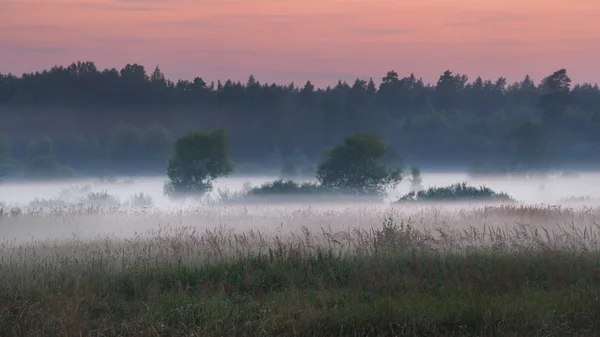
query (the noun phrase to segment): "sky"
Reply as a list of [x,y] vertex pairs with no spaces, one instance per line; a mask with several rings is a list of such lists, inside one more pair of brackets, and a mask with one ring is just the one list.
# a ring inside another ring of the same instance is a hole
[[143,64],[150,73],[157,64],[170,80],[201,78],[207,81],[230,79],[246,81],[251,73],[261,82],[294,83],[300,85],[309,80],[320,86],[335,85],[339,79],[351,82],[358,77],[378,81],[392,68],[402,76],[413,74],[433,84],[445,70],[468,75],[469,79],[506,77],[509,82],[521,80],[527,73],[537,82],[558,69],[565,68],[574,82],[600,82],[600,0],[261,0],[0,0],[0,72],[18,74],[46,69],[56,65],[67,65],[74,61],[94,61],[98,68],[120,68],[129,63]]

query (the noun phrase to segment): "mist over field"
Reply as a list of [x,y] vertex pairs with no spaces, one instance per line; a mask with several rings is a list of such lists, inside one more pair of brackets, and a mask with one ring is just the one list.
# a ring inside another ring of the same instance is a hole
[[[126,177],[114,177],[112,183],[93,178],[60,181],[8,182],[3,185],[0,201],[7,213],[14,208],[20,208],[28,214],[21,217],[0,219],[0,226],[4,242],[31,242],[36,240],[97,239],[102,236],[131,238],[142,233],[156,233],[159,229],[190,228],[199,231],[212,230],[224,226],[236,232],[259,230],[268,235],[294,232],[298,233],[304,225],[316,231],[322,226],[338,230],[347,230],[351,228],[374,228],[380,226],[388,211],[393,210],[398,218],[424,221],[428,226],[457,227],[473,225],[483,225],[486,221],[462,223],[456,218],[451,226],[433,221],[431,210],[443,210],[450,218],[462,211],[469,211],[496,204],[476,201],[447,203],[426,202],[418,205],[399,205],[393,203],[400,197],[409,192],[409,182],[404,181],[395,188],[389,191],[387,197],[381,201],[367,203],[357,198],[343,201],[335,198],[324,199],[307,196],[300,199],[287,200],[280,196],[274,195],[257,203],[242,202],[235,204],[226,204],[219,200],[220,191],[234,193],[250,186],[258,186],[279,178],[275,176],[250,177],[236,176],[217,180],[211,193],[201,200],[192,199],[174,200],[164,195],[163,188],[166,177]],[[465,173],[423,172],[423,188],[451,185],[456,182],[465,181],[475,186],[484,185],[512,196],[522,205],[576,208],[600,206],[600,191],[596,187],[596,182],[600,180],[600,173],[584,172],[575,177],[550,176],[546,178],[520,178],[492,177],[474,178]],[[105,193],[111,197],[111,203],[102,202],[94,203],[86,199],[90,193]],[[140,192],[152,200],[146,204],[132,203],[132,199]],[[494,220],[496,224],[512,226],[511,220],[500,217]],[[82,210],[95,205],[103,210],[86,214]]]
[[0,335],[30,336],[47,335],[303,336],[488,335],[600,335],[600,272],[600,190],[596,188],[600,177],[600,87],[591,83],[572,84],[566,69],[558,69],[536,83],[530,76],[511,84],[503,77],[493,80],[445,71],[434,84],[412,75],[403,77],[390,69],[378,85],[371,77],[317,89],[309,80],[304,85],[263,83],[250,74],[247,82],[167,79],[158,66],[149,74],[141,64],[127,64],[121,69],[98,69],[92,61],[79,62],[21,76],[0,74]]
[[[600,198],[600,189],[596,188],[596,184],[600,179],[600,172],[583,172],[574,177],[549,176],[548,178],[507,178],[503,176],[470,177],[467,173],[457,173],[423,172],[423,184],[424,188],[450,185],[454,183],[466,181],[475,186],[484,185],[498,191],[504,191],[519,201],[530,204],[543,203],[560,203],[562,198],[579,197]],[[114,183],[101,183],[97,178],[77,179],[71,179],[63,181],[7,182],[2,186],[2,193],[0,201],[6,205],[25,206],[36,199],[51,199],[60,198],[62,192],[72,187],[89,185],[94,192],[106,191],[110,194],[118,197],[120,201],[125,202],[136,193],[143,193],[152,196],[157,207],[177,207],[181,205],[181,200],[173,201],[163,194],[163,185],[168,179],[164,176],[146,176],[142,177],[122,176],[114,178],[118,181]],[[247,182],[252,186],[259,186],[267,182],[279,179],[279,176],[250,176],[246,177],[237,175],[232,177],[221,178],[216,181],[213,191],[209,195],[215,196],[219,189],[234,192],[242,189]],[[409,191],[409,185],[408,181],[403,181],[398,187],[389,191],[386,200],[394,200]],[[69,197],[65,195],[65,202],[79,202],[77,198],[83,195],[76,195]],[[310,182],[316,179],[295,179]]]

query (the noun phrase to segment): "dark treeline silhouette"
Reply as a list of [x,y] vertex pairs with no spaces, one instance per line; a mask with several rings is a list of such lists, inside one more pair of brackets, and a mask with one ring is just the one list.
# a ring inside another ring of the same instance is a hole
[[225,126],[229,135],[232,157],[242,171],[251,167],[280,167],[292,158],[297,162],[315,163],[324,151],[338,143],[347,135],[363,131],[374,131],[382,135],[405,163],[422,165],[495,167],[514,170],[570,164],[585,165],[600,165],[600,90],[596,84],[572,84],[564,68],[535,83],[528,75],[522,81],[510,84],[503,78],[492,80],[477,78],[470,81],[466,76],[446,70],[433,85],[411,74],[404,77],[390,70],[377,86],[372,79],[358,79],[353,83],[339,82],[333,87],[318,89],[309,82],[300,85],[260,83],[253,75],[244,83],[229,80],[208,83],[202,79],[169,81],[157,66],[150,74],[142,65],[128,64],[122,69],[97,69],[93,62],[78,62],[66,67],[56,66],[49,70],[22,75],[0,74],[0,132],[4,133],[0,141],[0,162],[4,162],[5,172],[26,167],[29,173],[52,171],[67,175],[74,169],[79,172],[102,169],[140,173],[164,171],[176,138],[192,130],[207,130]]

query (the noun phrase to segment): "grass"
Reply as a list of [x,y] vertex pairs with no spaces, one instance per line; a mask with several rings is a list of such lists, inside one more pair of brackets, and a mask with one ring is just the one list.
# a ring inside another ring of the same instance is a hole
[[[230,230],[225,227],[201,230],[193,226],[154,230],[124,238],[105,236],[88,239],[72,238],[62,242],[5,243],[0,252],[0,336],[75,335],[276,336],[490,336],[588,336],[600,334],[600,233],[597,226],[600,209],[504,205],[466,210],[422,207],[369,209],[350,208],[289,210],[224,207],[173,215],[180,221],[247,221],[247,230]],[[43,223],[58,225],[78,221],[94,227],[92,218],[107,224],[116,221],[114,213],[60,211],[43,217],[23,211],[19,214],[0,217],[2,229],[17,225]],[[294,215],[299,226],[284,228],[279,232],[255,230],[250,224],[284,218],[290,226]],[[126,215],[128,226],[158,218],[158,214]],[[323,224],[328,219],[341,222],[339,228],[301,226],[300,221]],[[341,226],[361,222],[373,226]],[[161,215],[164,222],[175,222]]]

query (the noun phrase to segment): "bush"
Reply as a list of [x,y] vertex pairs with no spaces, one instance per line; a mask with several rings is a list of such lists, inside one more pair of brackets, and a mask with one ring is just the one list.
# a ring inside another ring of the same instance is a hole
[[66,202],[60,199],[48,199],[42,198],[40,199],[36,198],[27,205],[30,207],[40,207],[49,208],[65,206]]
[[240,201],[247,196],[249,192],[252,188],[250,182],[245,182],[241,191],[235,191],[233,192],[226,188],[219,188],[217,191],[218,198],[217,199],[218,202],[227,203],[233,202]]
[[131,206],[146,207],[152,206],[154,202],[153,198],[150,195],[142,193],[137,193],[130,197],[129,203]]
[[426,190],[418,191],[419,192],[414,191],[407,194],[399,199],[398,202],[417,201],[461,201],[466,200],[489,201],[515,201],[512,197],[505,193],[498,193],[485,186],[477,187],[470,186],[463,182],[444,187],[433,187]]
[[333,189],[316,183],[300,183],[289,180],[284,182],[283,178],[272,182],[265,183],[259,187],[256,187],[249,190],[248,194],[254,196],[281,195],[314,195],[333,194],[335,193]]
[[90,192],[82,202],[86,204],[98,205],[105,206],[116,206],[120,204],[120,202],[118,198],[110,194],[106,190],[101,192]]

